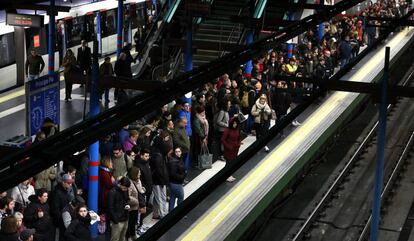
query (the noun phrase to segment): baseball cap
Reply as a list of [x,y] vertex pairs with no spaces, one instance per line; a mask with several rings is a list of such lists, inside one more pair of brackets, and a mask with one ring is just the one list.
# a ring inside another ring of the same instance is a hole
[[35,229],[27,229],[23,230],[20,234],[20,240],[25,241],[30,237],[30,236],[35,234]]
[[62,177],[62,181],[68,183],[73,183],[74,181],[70,175],[68,174],[64,174]]

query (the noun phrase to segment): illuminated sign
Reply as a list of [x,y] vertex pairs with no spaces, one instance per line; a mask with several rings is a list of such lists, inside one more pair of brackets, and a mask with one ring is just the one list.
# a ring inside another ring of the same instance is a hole
[[39,35],[35,35],[33,38],[33,47],[37,48],[40,47],[40,36]]
[[6,16],[6,24],[9,25],[15,26],[30,27],[39,27],[37,28],[43,27],[44,23],[43,16],[39,15],[16,14],[14,13],[7,13]]

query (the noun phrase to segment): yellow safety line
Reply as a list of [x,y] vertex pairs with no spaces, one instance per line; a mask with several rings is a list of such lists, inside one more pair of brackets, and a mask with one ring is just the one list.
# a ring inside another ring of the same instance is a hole
[[[256,168],[223,198],[216,205],[209,209],[203,217],[190,228],[191,230],[184,234],[181,239],[187,241],[195,241],[204,240],[214,234],[214,230],[230,215],[233,210],[240,208],[239,206],[246,198],[257,190],[259,186],[269,174],[282,164],[285,159],[299,146],[304,143],[322,122],[323,119],[329,118],[329,113],[342,104],[343,100],[354,93],[344,92],[336,92],[323,104],[304,122],[302,126],[298,128],[291,134]],[[384,55],[383,48],[379,51],[351,77],[353,81],[361,81],[364,76],[378,66],[382,60],[381,55]],[[389,46],[395,46],[409,32],[406,30],[401,32],[388,43]]]

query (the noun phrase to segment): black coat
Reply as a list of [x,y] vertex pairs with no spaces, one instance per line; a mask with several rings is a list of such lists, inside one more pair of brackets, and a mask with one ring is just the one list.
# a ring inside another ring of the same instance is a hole
[[19,234],[17,232],[9,234],[8,233],[4,233],[0,231],[0,240],[3,241],[18,241],[19,239]]
[[134,166],[138,167],[141,171],[141,175],[140,179],[142,184],[146,190],[146,194],[148,194],[148,195],[152,193],[152,187],[153,183],[152,176],[152,172],[149,163],[149,161],[144,161],[137,157],[134,162]]
[[169,163],[168,162],[169,179],[170,183],[179,184],[183,184],[184,180],[186,176],[186,172],[184,167],[183,162],[175,157],[171,157]]
[[[43,234],[48,233],[50,232],[50,228],[53,227],[53,223],[52,219],[50,215],[50,209],[48,204],[47,203],[43,204],[40,203],[38,199],[34,199],[36,200],[32,200],[25,210],[23,222],[27,228],[32,228],[36,229],[36,233]],[[39,211],[42,210],[44,214],[45,215],[41,218],[38,217],[38,211]]]
[[83,72],[83,70],[88,70],[88,72],[90,68],[92,63],[92,59],[91,50],[90,48],[86,46],[84,51],[82,51],[82,47],[78,48],[77,58],[77,62]]
[[166,162],[164,156],[158,151],[154,151],[152,154],[150,161],[151,168],[152,172],[152,175],[153,185],[168,185],[169,181],[169,176]]
[[55,225],[64,226],[63,224],[62,215],[63,208],[69,204],[70,200],[70,196],[68,193],[61,184],[58,184],[52,194],[52,197],[50,201],[51,207],[51,213],[55,223]]
[[120,59],[116,61],[115,66],[115,74],[118,76],[116,77],[132,78],[132,75],[131,64],[129,61]]
[[65,240],[68,241],[91,241],[92,239],[89,228],[90,224],[86,222],[84,222],[80,221],[77,217],[77,219],[72,220],[71,224],[68,227],[65,232]]
[[115,186],[109,191],[108,196],[108,204],[107,202],[108,209],[109,219],[115,223],[123,222],[128,220],[128,210],[125,210],[125,205],[129,204],[128,203],[128,193],[127,191],[125,192],[121,190],[118,186]]
[[278,118],[287,114],[287,111],[290,106],[292,99],[291,94],[287,92],[275,90],[273,94],[273,101],[272,106],[275,111]]

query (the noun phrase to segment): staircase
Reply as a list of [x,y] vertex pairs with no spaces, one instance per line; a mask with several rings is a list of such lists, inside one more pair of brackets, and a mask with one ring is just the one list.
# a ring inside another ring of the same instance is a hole
[[198,41],[211,42],[211,46],[202,46],[193,52],[193,68],[197,68],[201,65],[208,63],[220,57],[228,52],[222,44],[238,44],[241,38],[244,28],[242,23],[236,23],[232,22],[232,16],[241,16],[249,10],[246,8],[248,1],[244,0],[234,0],[230,1],[222,0],[215,0],[212,7],[211,16],[200,23],[196,28],[193,34],[193,40]]

